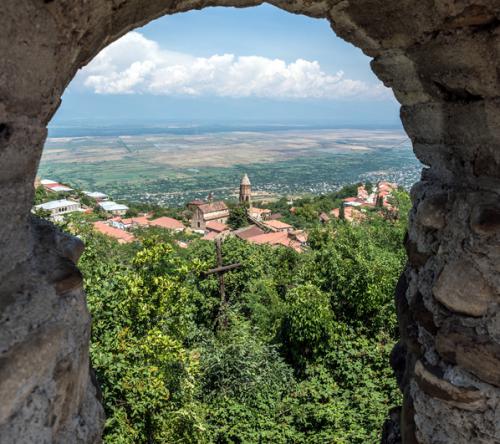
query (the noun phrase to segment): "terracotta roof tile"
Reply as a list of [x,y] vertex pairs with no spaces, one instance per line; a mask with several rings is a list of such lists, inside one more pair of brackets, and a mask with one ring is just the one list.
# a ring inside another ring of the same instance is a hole
[[292,226],[279,220],[269,220],[262,223],[272,229],[280,230],[283,229],[289,229],[293,228]]
[[221,201],[217,201],[217,202],[208,203],[200,205],[198,207],[203,214],[222,211],[228,210],[228,209],[225,203]]
[[220,233],[213,231],[209,231],[208,233],[204,235],[201,239],[204,240],[213,241]]
[[[121,219],[122,224],[131,225],[148,226],[150,221],[149,221],[147,217],[143,216],[139,216],[141,217],[136,217],[124,219]],[[120,221],[120,218],[116,218],[119,219]]]
[[149,221],[150,225],[172,230],[180,230],[185,228],[184,224],[181,222],[175,219],[168,217],[162,217]]
[[250,226],[238,229],[239,230],[234,231],[234,234],[239,238],[244,240],[248,240],[251,238],[265,233],[262,229],[255,225],[250,225]]
[[326,222],[330,220],[330,218],[326,213],[322,212],[319,216],[319,219],[324,222]]
[[268,244],[273,245],[278,244],[287,239],[288,239],[288,233],[284,232],[272,232],[270,233],[266,233],[249,238],[248,241],[252,243],[259,244]]
[[258,207],[253,207],[248,210],[250,212],[248,213],[261,214],[266,214],[271,213],[271,210],[267,209],[257,208]]
[[267,233],[253,237],[248,239],[249,242],[261,245],[266,244],[273,246],[277,246],[279,245],[291,248],[298,252],[302,252],[301,244],[297,241],[290,238],[288,233],[284,232],[275,232],[271,233]]
[[217,232],[221,232],[227,230],[228,228],[228,226],[215,220],[213,220],[206,223],[206,228],[211,231]]
[[98,221],[93,224],[95,230],[107,236],[117,239],[119,243],[127,243],[132,242],[136,239],[133,235],[125,231],[108,225],[103,221]]
[[344,216],[345,220],[350,221],[348,222],[358,221],[366,219],[366,215],[357,209],[353,207],[345,207],[344,210]]

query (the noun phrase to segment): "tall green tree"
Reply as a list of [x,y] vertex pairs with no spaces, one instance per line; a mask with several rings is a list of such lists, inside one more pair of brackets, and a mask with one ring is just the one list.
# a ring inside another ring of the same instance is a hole
[[248,225],[248,207],[245,203],[241,203],[230,208],[230,212],[228,220],[228,225],[234,230],[241,228]]

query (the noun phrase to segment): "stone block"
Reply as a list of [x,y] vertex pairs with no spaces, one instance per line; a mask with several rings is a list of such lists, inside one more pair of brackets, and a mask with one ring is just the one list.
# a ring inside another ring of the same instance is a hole
[[440,399],[448,403],[457,408],[472,411],[483,411],[487,409],[486,397],[482,392],[477,389],[473,388],[458,387],[443,379],[425,367],[420,360],[415,363],[415,379],[420,389],[429,396]]
[[433,294],[435,298],[450,310],[459,313],[471,316],[477,317],[485,315],[490,304],[498,300],[493,290],[482,276],[469,261],[458,259],[446,264],[433,288]]
[[477,335],[473,329],[449,323],[439,330],[436,339],[436,349],[441,356],[446,360],[457,365],[473,374],[482,380],[500,388],[500,345],[492,340],[489,336],[483,335]]
[[447,194],[440,194],[425,198],[417,207],[416,219],[419,224],[427,228],[435,229],[437,230],[443,228],[445,224],[445,218],[447,198]]

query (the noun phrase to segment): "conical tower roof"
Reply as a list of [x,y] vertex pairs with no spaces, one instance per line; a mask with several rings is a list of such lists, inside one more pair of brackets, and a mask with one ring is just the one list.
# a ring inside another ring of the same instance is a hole
[[248,175],[245,173],[241,180],[240,185],[251,185]]

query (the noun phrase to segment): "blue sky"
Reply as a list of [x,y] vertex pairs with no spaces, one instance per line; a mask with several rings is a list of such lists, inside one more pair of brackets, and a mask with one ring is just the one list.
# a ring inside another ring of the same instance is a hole
[[369,59],[358,49],[336,37],[326,21],[291,14],[268,5],[248,9],[214,8],[163,17],[130,33],[107,48],[76,76],[64,95],[62,104],[52,124],[79,122],[110,124],[132,122],[142,124],[175,121],[185,121],[310,123],[341,125],[399,125],[399,107],[392,95],[378,80],[369,68]]

